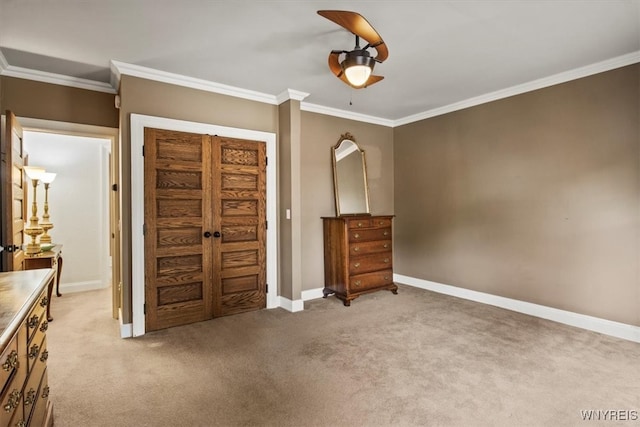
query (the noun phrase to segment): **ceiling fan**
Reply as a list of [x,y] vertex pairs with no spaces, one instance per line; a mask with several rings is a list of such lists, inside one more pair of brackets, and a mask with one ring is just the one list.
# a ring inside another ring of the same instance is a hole
[[[388,57],[388,49],[382,38],[366,19],[357,12],[333,10],[318,10],[318,14],[330,20],[346,29],[355,35],[355,47],[352,51],[338,50],[332,50],[328,59],[329,67],[333,74],[345,83],[354,88],[364,88],[380,81],[385,77],[371,74],[376,62],[381,63]],[[377,57],[372,57],[368,49],[375,48]],[[364,47],[360,47],[360,38],[368,42]],[[339,58],[344,54],[343,60]]]

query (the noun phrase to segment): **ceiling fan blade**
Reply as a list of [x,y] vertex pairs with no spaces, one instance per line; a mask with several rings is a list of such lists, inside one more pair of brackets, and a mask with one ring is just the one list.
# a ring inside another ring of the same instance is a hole
[[374,84],[384,79],[384,77],[383,76],[371,75],[363,87],[365,87],[365,88]]
[[370,46],[375,48],[377,52],[376,61],[383,62],[388,56],[388,49],[382,38],[368,21],[361,15],[355,12],[335,10],[319,10],[318,14],[330,20],[346,29],[352,33],[367,41]]
[[338,77],[339,77],[343,74],[341,64],[340,66],[339,59],[339,55],[343,52],[333,51],[329,54],[328,63],[330,69],[332,73]]

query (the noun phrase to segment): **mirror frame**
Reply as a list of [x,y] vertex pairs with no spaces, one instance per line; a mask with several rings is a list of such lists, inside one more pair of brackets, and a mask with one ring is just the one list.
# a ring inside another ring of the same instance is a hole
[[[336,216],[363,215],[371,215],[370,210],[370,205],[367,173],[365,151],[360,148],[355,139],[349,132],[342,134],[336,145],[331,148],[334,188],[334,197],[336,213]],[[362,163],[362,171],[364,183],[364,192],[365,212],[350,212],[344,213],[340,211],[340,202],[338,178],[336,159],[336,152],[344,141],[348,141],[354,144],[361,157]]]

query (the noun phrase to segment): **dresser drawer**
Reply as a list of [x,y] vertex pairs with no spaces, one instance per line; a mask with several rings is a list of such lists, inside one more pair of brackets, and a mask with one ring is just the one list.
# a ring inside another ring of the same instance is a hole
[[18,342],[18,337],[15,335],[0,357],[0,394],[5,389],[9,380],[19,367]]
[[386,240],[391,239],[392,234],[391,232],[391,228],[381,228],[379,229],[373,229],[351,230],[349,232],[349,242],[351,243],[356,242],[378,240]]
[[30,425],[33,426],[40,426],[44,425],[45,417],[46,419],[47,410],[46,410],[48,402],[49,390],[47,370],[45,369],[43,373],[38,395],[33,412],[31,416]]
[[48,352],[46,346],[46,336],[41,342],[32,344],[32,348],[37,345],[39,350],[37,354],[30,352],[28,356],[31,369],[29,378],[24,388],[23,394],[25,417],[27,420],[36,404],[38,399],[40,386],[46,367],[46,361],[48,357]]
[[373,253],[391,251],[392,247],[392,240],[383,240],[381,241],[369,241],[353,243],[350,243],[349,248],[349,254],[352,256],[365,255]]
[[370,222],[371,226],[371,227],[380,228],[390,228],[392,223],[392,222],[391,218],[372,218]]
[[371,222],[370,218],[357,218],[353,219],[350,219],[345,222],[347,222],[347,226],[349,229],[368,228],[371,226]]
[[42,293],[38,298],[36,303],[26,319],[27,337],[28,342],[31,342],[39,331],[41,327],[41,323],[46,322],[45,312],[48,303],[48,299],[46,293]]
[[365,256],[356,257],[352,257],[349,262],[349,271],[350,275],[354,275],[369,272],[380,270],[391,269],[392,267],[392,252],[384,252]]
[[373,289],[393,283],[393,271],[391,270],[386,270],[352,276],[349,282],[350,292],[356,292]]
[[12,419],[17,421],[24,420],[22,393],[21,391],[22,383],[17,384],[16,381],[12,381],[9,388],[4,391],[1,397],[0,418],[0,425],[5,426],[9,426]]

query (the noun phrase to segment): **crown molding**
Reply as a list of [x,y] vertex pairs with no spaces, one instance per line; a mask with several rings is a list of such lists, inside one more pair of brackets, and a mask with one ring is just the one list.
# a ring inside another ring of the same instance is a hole
[[9,67],[9,65],[4,55],[3,54],[1,50],[0,53],[0,75],[2,75],[5,70]]
[[278,105],[279,105],[288,100],[292,100],[303,101],[310,94],[308,93],[299,91],[291,89],[288,89],[276,96],[276,101]]
[[541,89],[603,72],[609,71],[615,69],[640,62],[640,51],[636,51],[631,53],[565,72],[559,73],[554,75],[479,96],[413,115],[393,121],[393,127],[399,126],[460,110],[497,100]]
[[251,100],[274,105],[278,105],[276,96],[259,92],[222,84],[210,81],[167,72],[145,67],[112,60],[111,65],[112,75],[111,79],[113,87],[119,87],[120,78],[123,74],[185,87]]
[[4,64],[0,64],[0,75],[30,80],[59,85],[95,91],[113,94],[117,93],[109,83],[86,79],[59,74],[8,65],[4,68]]
[[388,127],[394,127],[394,121],[387,119],[353,112],[329,107],[303,102],[301,105],[301,110],[304,111],[317,113],[327,115],[363,122],[380,125]]

